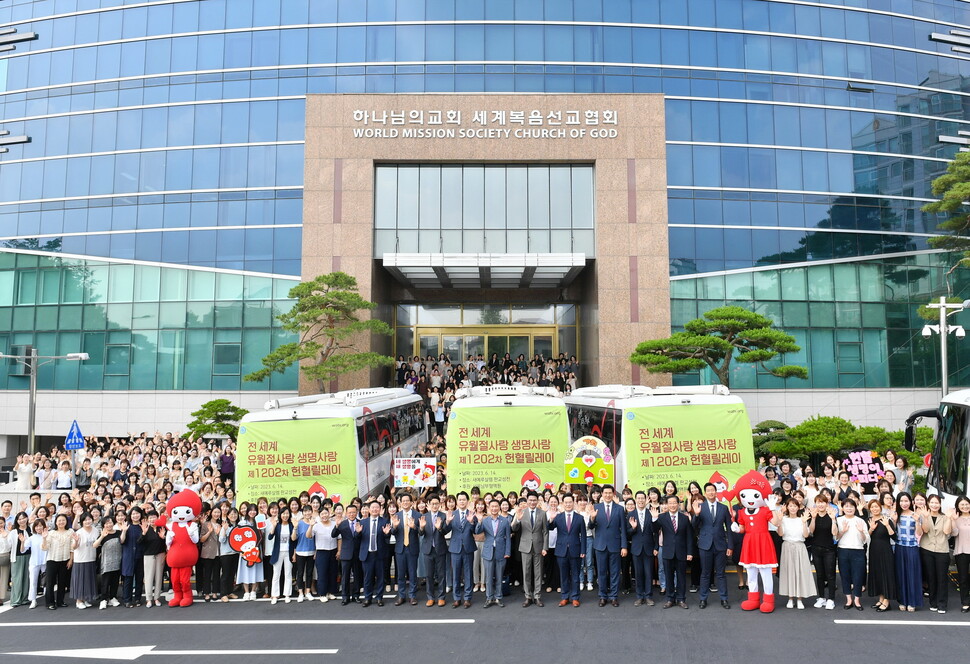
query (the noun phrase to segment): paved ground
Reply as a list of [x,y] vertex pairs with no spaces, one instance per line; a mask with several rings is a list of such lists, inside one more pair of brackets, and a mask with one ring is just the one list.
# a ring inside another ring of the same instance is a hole
[[[841,653],[869,662],[874,643],[892,644],[878,656],[884,663],[922,661],[932,654],[933,661],[965,661],[970,615],[960,613],[956,593],[951,591],[951,610],[945,617],[925,610],[913,614],[843,611],[777,609],[771,616],[741,611],[737,605],[741,593],[732,588],[732,609],[724,610],[716,602],[703,611],[697,607],[697,594],[689,594],[690,609],[633,606],[631,596],[621,596],[621,607],[597,608],[595,593],[584,592],[583,606],[559,608],[551,596],[543,608],[521,608],[521,600],[484,610],[479,595],[472,609],[393,606],[391,598],[384,607],[339,606],[339,602],[270,605],[268,601],[198,604],[186,609],[150,608],[96,610],[0,608],[0,655],[65,649],[57,655],[30,657],[27,662],[107,661],[109,657],[156,664],[193,661],[271,664],[275,662],[371,662],[392,657],[399,662],[447,663],[520,661],[540,663],[561,660],[680,662],[706,660],[729,664],[753,657],[775,662],[780,650],[802,642],[806,653]],[[287,652],[333,650],[337,653]],[[126,651],[104,650],[119,647],[134,648]]]

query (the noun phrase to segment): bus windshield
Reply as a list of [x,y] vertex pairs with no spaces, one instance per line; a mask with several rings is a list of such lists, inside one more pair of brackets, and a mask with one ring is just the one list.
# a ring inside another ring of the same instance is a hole
[[943,403],[941,407],[941,414],[933,460],[928,475],[928,484],[936,488],[941,492],[956,496],[964,495],[967,489],[968,459],[970,455],[970,409],[958,405]]

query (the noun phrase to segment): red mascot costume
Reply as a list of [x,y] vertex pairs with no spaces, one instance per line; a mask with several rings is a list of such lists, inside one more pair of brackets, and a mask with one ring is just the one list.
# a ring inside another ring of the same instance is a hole
[[166,536],[167,553],[166,561],[171,571],[171,583],[173,591],[173,598],[169,603],[169,607],[190,606],[193,602],[193,594],[190,581],[192,570],[198,560],[199,554],[197,544],[199,540],[199,532],[196,520],[201,513],[202,507],[201,499],[194,491],[186,489],[169,498],[166,508],[168,516],[168,530]]
[[[737,498],[743,508],[736,515],[737,522],[732,524],[732,531],[744,534],[739,562],[747,571],[749,592],[747,600],[741,603],[741,608],[747,611],[759,609],[763,613],[771,613],[774,609],[775,601],[772,572],[778,565],[775,549],[768,527],[769,523],[778,521],[774,514],[777,509],[777,499],[764,475],[752,470],[738,479],[733,490],[724,494],[728,499]],[[759,594],[759,580],[763,594]]]

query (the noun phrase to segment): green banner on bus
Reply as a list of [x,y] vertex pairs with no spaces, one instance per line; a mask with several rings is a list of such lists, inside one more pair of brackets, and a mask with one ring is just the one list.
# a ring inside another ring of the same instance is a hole
[[524,486],[540,491],[545,487],[557,488],[563,477],[565,454],[569,446],[567,416],[564,406],[551,405],[547,406],[508,406],[453,408],[447,432],[448,467],[448,491],[452,494],[478,486],[483,492],[519,490]]
[[301,492],[320,493],[336,502],[357,496],[357,444],[353,418],[328,418],[320,419],[244,422],[241,426],[238,440],[236,465],[237,501],[253,501],[262,495],[271,500],[296,496]]
[[673,480],[684,494],[690,481],[696,481],[702,485],[711,481],[722,491],[730,487],[742,475],[755,467],[750,423],[743,403],[723,404],[692,404],[628,409],[623,428],[623,445],[629,486],[636,490],[654,486],[661,488],[666,481]]

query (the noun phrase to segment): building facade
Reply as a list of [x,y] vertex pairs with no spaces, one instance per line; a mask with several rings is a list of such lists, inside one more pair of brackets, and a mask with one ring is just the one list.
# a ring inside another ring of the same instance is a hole
[[[951,262],[926,244],[940,219],[920,210],[932,197],[929,185],[967,138],[970,67],[964,28],[970,21],[970,4],[957,0],[859,0],[851,3],[772,0],[491,0],[482,3],[450,0],[0,0],[0,350],[31,344],[44,356],[86,351],[92,359],[80,364],[55,362],[39,368],[39,433],[61,437],[76,416],[86,433],[114,434],[152,426],[176,430],[192,407],[218,394],[250,406],[299,386],[295,370],[258,385],[241,380],[271,348],[287,340],[273,317],[288,307],[287,292],[322,253],[308,212],[335,180],[312,180],[313,95],[571,95],[583,100],[567,110],[610,110],[599,94],[663,100],[663,144],[667,209],[649,216],[666,220],[668,284],[669,302],[627,307],[624,321],[609,320],[582,289],[599,273],[629,286],[631,263],[607,259],[599,235],[613,218],[628,215],[622,200],[604,209],[598,184],[605,171],[588,155],[555,156],[555,148],[525,155],[398,154],[345,177],[362,191],[373,191],[370,218],[346,207],[359,229],[360,280],[378,284],[379,315],[396,326],[389,353],[575,349],[591,380],[610,382],[638,378],[617,359],[603,366],[602,331],[636,316],[676,328],[715,305],[738,303],[768,314],[798,338],[802,352],[785,360],[809,366],[809,381],[779,380],[748,366],[731,377],[758,413],[795,421],[820,410],[848,407],[856,419],[891,424],[916,404],[932,403],[939,381],[936,339],[922,340],[915,308],[942,289]],[[448,193],[471,188],[504,180],[506,198],[522,195],[525,207],[506,206],[501,224],[486,204],[436,219],[410,212],[411,184],[424,182]],[[14,450],[25,428],[26,378],[0,366],[0,433]],[[966,385],[967,348],[951,343],[951,385]],[[647,328],[629,326],[608,350],[621,359]],[[530,210],[529,199],[566,183],[571,194]],[[480,257],[447,265],[430,263],[453,254]],[[950,275],[955,294],[965,294],[966,276]],[[676,383],[705,380],[698,375],[674,377]]]

